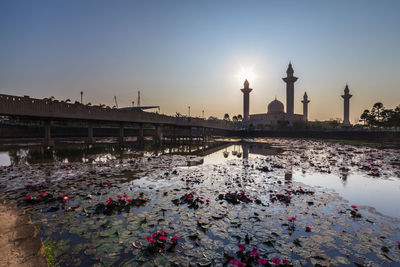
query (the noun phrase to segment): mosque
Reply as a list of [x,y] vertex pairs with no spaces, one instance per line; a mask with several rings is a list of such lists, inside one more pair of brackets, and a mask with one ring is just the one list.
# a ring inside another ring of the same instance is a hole
[[267,109],[267,113],[249,115],[249,95],[253,88],[249,88],[249,82],[246,80],[244,83],[244,88],[241,89],[244,95],[243,102],[243,122],[249,125],[251,124],[255,126],[260,124],[265,125],[276,125],[280,121],[287,121],[290,125],[295,121],[307,121],[308,117],[308,103],[311,101],[308,98],[307,93],[304,93],[303,100],[301,101],[303,104],[303,114],[294,114],[294,84],[298,78],[293,75],[294,71],[290,62],[286,72],[287,76],[282,79],[286,84],[286,114],[284,108],[284,104],[280,101],[276,99],[269,103]]

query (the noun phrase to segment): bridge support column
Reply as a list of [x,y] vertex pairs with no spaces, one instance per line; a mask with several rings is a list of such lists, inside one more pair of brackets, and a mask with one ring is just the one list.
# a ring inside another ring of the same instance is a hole
[[160,143],[162,140],[163,136],[161,128],[162,127],[158,124],[156,124],[155,127],[154,139],[156,143]]
[[88,129],[88,137],[86,142],[89,144],[91,144],[95,143],[95,139],[93,135],[93,123],[92,121],[88,121],[87,125]]
[[54,144],[54,140],[51,139],[51,120],[45,120],[44,123],[45,136],[44,141],[44,146],[53,146]]
[[139,129],[137,138],[137,142],[141,144],[143,144],[144,140],[144,136],[143,132],[144,132],[143,128],[143,124],[141,122],[139,125]]
[[190,126],[189,129],[189,141],[192,142],[193,140],[193,127]]
[[124,141],[124,123],[121,122],[119,126],[120,126],[119,129],[119,137],[118,139],[119,143],[123,143]]

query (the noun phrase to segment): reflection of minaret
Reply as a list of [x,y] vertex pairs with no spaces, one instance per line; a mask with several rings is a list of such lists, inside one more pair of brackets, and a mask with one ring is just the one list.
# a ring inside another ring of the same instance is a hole
[[343,186],[346,186],[348,175],[348,173],[347,172],[343,172],[342,174],[341,172],[340,178],[342,182]]
[[243,143],[242,146],[243,155],[243,159],[248,159],[249,153],[249,148],[248,144]]
[[305,121],[308,121],[308,102],[309,104],[310,100],[308,100],[308,97],[306,91],[303,97],[303,100],[301,101],[303,104],[303,117]]
[[285,175],[285,184],[291,184],[292,180],[292,171],[293,170],[290,169],[286,170]]
[[287,71],[287,77],[282,78],[283,80],[286,84],[286,112],[288,116],[289,114],[289,119],[294,113],[294,84],[297,80],[298,78],[294,76],[293,75],[294,71],[290,62]]
[[348,126],[350,126],[349,115],[349,101],[352,96],[353,95],[349,94],[349,89],[347,83],[344,91],[344,95],[342,95],[342,97],[344,100],[344,114],[343,125]]
[[244,88],[240,90],[243,92],[243,122],[245,122],[249,121],[249,95],[252,90],[253,89],[249,88],[249,83],[247,79],[246,79],[244,83]]

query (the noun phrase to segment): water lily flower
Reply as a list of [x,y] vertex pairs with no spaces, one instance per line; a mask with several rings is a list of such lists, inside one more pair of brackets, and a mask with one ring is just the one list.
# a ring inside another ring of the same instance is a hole
[[274,258],[270,260],[271,262],[277,265],[280,265],[281,262],[280,259],[276,258]]
[[149,241],[151,238],[151,236],[146,236],[146,239]]
[[121,195],[117,195],[117,198],[120,199],[123,197]]
[[159,237],[160,240],[166,240],[166,237],[162,235],[162,236]]
[[175,243],[176,241],[177,243],[178,237],[177,236],[173,236],[171,239],[171,241]]
[[132,200],[128,198],[129,199],[126,199],[127,202],[131,202]]
[[400,246],[400,241],[395,242],[398,243],[396,244]]
[[155,240],[154,239],[150,239],[149,242],[151,244],[155,243]]
[[157,233],[153,233],[152,236],[153,238],[157,236]]
[[66,190],[64,190],[60,191],[64,194],[66,193]]
[[134,204],[139,205],[140,205],[140,202],[137,202]]
[[289,222],[293,222],[297,219],[294,217],[290,217],[292,218],[288,219]]
[[263,264],[267,264],[268,261],[266,259],[258,258],[257,261],[258,263]]
[[31,197],[30,196],[26,196],[25,199],[26,200],[31,200]]
[[237,244],[237,245],[239,249],[239,251],[243,252],[244,250],[244,245],[240,244]]
[[357,209],[357,206],[356,205],[352,205],[351,208],[356,209]]
[[285,259],[281,260],[283,261],[283,265],[284,264],[290,265],[291,263],[289,260]]
[[45,194],[45,192],[41,192],[38,194],[43,195]]

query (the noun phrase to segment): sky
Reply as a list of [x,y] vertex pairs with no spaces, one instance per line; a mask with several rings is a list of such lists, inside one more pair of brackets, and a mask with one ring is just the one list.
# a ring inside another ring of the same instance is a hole
[[53,96],[58,99],[79,100],[83,90],[85,103],[113,105],[115,95],[119,106],[131,106],[133,101],[137,102],[137,91],[141,92],[141,105],[161,105],[161,113],[174,115],[178,112],[187,115],[189,105],[192,116],[201,116],[204,109],[205,117],[243,114],[243,71],[248,72],[250,86],[253,90],[250,95],[250,114],[265,113],[269,102],[277,98],[285,104],[285,83],[281,80],[286,74],[287,64],[291,61],[298,80],[295,84],[295,113],[302,114],[302,96],[306,90],[309,100],[309,120],[325,120],[343,117],[343,91],[347,82],[353,96],[350,101],[350,119],[352,123],[357,120],[364,109],[370,109],[375,102],[382,102],[387,109],[400,105],[400,1],[337,0],[333,1],[294,1],[284,0],[242,1],[228,0],[202,1],[148,0],[144,1],[56,0],[42,1],[0,0],[0,93],[41,98]]

